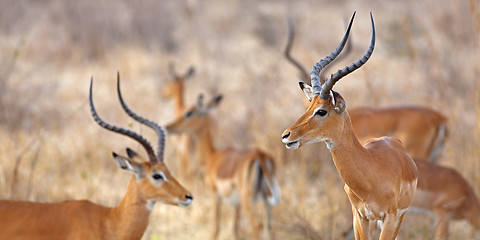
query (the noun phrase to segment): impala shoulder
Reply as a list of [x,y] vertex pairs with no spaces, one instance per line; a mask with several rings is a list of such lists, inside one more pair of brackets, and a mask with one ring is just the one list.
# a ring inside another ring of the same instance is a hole
[[383,136],[384,137],[372,138],[367,140],[364,145],[365,148],[374,148],[382,146],[382,149],[384,146],[395,147],[403,146],[401,140],[397,138],[393,137]]

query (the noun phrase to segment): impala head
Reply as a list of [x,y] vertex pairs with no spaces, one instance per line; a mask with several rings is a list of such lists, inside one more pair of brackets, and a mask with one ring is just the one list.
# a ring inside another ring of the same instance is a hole
[[371,14],[372,34],[369,48],[360,60],[338,71],[325,80],[320,79],[319,75],[323,68],[335,59],[339,55],[346,43],[352,24],[355,14],[355,12],[351,19],[346,32],[342,40],[336,49],[328,56],[321,60],[313,66],[310,75],[312,86],[300,81],[300,87],[304,92],[310,102],[306,112],[291,126],[284,131],[282,135],[282,140],[286,145],[286,147],[295,149],[307,144],[322,141],[326,141],[329,148],[329,139],[332,139],[344,126],[346,115],[346,103],[339,93],[332,91],[334,84],[343,77],[357,69],[367,61],[373,52],[375,41],[375,32],[373,18]]
[[136,180],[136,184],[142,198],[147,201],[157,201],[169,204],[183,206],[187,206],[192,203],[193,199],[192,194],[181,185],[177,181],[170,173],[163,161],[164,147],[164,131],[159,125],[136,114],[130,110],[123,100],[120,90],[120,80],[118,74],[117,87],[119,99],[124,110],[133,118],[143,124],[155,130],[158,138],[157,154],[148,141],[144,137],[137,133],[130,130],[118,127],[105,122],[99,117],[94,107],[92,98],[93,76],[90,85],[90,89],[89,100],[91,112],[94,119],[100,126],[108,130],[124,135],[133,139],[140,143],[146,151],[148,156],[148,161],[143,160],[138,154],[127,148],[127,157],[113,153],[114,158],[119,166],[123,169],[130,171],[135,174]]
[[183,86],[184,82],[193,76],[195,72],[195,68],[191,65],[186,72],[182,74],[177,74],[173,63],[169,65],[169,71],[173,81],[169,82],[164,88],[161,93],[162,96],[166,98],[171,98],[175,96],[178,96],[183,90]]
[[203,101],[203,95],[200,94],[197,99],[197,103],[185,111],[184,115],[178,118],[171,123],[166,126],[166,130],[170,133],[187,133],[194,134],[199,132],[204,129],[209,120],[208,117],[208,112],[218,106],[222,99],[222,95],[219,95],[213,98],[205,105]]
[[165,164],[162,162],[153,163],[145,160],[139,155],[131,149],[127,148],[127,156],[120,155],[113,152],[113,156],[120,168],[134,173],[138,189],[143,199],[151,201],[160,202],[173,205],[186,206],[192,203],[193,199],[192,195],[183,188],[171,174]]

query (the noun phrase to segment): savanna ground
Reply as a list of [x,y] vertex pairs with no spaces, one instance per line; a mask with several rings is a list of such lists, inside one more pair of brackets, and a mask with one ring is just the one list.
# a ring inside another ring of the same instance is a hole
[[[283,200],[274,210],[274,228],[278,239],[338,239],[351,225],[350,210],[341,181],[322,142],[296,150],[286,150],[279,136],[305,109],[304,95],[299,88],[297,71],[281,56],[287,34],[287,18],[293,18],[296,26],[296,38],[293,53],[308,69],[320,58],[330,53],[336,46],[344,32],[346,21],[355,10],[357,14],[352,30],[353,50],[351,55],[338,64],[339,68],[359,58],[368,45],[370,36],[369,11],[373,12],[377,34],[377,43],[372,57],[367,64],[338,83],[334,88],[343,95],[349,108],[367,105],[377,107],[408,105],[428,106],[448,116],[450,135],[439,163],[457,169],[471,184],[480,196],[480,0],[451,1],[447,0],[407,1],[258,1],[246,0],[122,1],[0,0],[0,197],[50,202],[71,199],[87,199],[110,206],[117,204],[123,195],[130,175],[117,167],[111,156],[111,151],[122,152],[128,146],[143,152],[138,144],[126,138],[101,129],[91,118],[87,102],[89,79],[94,75],[94,97],[98,112],[106,121],[138,131],[151,139],[156,139],[150,130],[133,121],[119,107],[115,90],[116,71],[120,71],[125,97],[131,108],[146,117],[165,124],[174,119],[173,103],[160,97],[160,90],[169,82],[168,65],[173,62],[180,71],[191,65],[196,67],[196,75],[187,83],[186,102],[192,104],[200,92],[208,97],[221,92],[225,99],[213,114],[215,121],[215,142],[218,147],[232,146],[242,148],[257,146],[270,152],[278,163],[277,177],[281,186]],[[194,194],[195,202],[190,208],[182,208],[157,204],[144,239],[207,239],[212,229],[212,194],[205,190],[202,179],[196,174],[193,182],[180,179]],[[401,230],[400,239],[429,239],[434,222],[432,216],[408,213]],[[466,221],[456,221],[451,226],[451,239],[480,239],[480,235]],[[172,138],[167,138],[166,163],[177,177],[181,175]],[[221,239],[232,239],[232,209],[224,204]],[[249,223],[242,221],[245,230]]]

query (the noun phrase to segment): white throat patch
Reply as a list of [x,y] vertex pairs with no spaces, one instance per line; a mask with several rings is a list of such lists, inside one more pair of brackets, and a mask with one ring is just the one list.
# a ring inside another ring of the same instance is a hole
[[146,207],[148,211],[152,211],[155,205],[155,201],[149,200],[147,200],[147,202]]

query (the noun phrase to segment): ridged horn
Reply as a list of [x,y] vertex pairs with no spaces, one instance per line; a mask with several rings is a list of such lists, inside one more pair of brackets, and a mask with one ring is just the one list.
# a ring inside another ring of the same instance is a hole
[[156,157],[152,147],[150,143],[138,133],[123,128],[117,127],[108,123],[107,123],[100,118],[97,113],[94,106],[93,101],[92,95],[93,81],[93,76],[92,76],[90,84],[89,97],[89,101],[91,113],[95,121],[96,122],[102,127],[110,131],[112,131],[131,138],[135,140],[141,144],[143,146],[147,153],[150,160],[150,161],[155,160],[156,160]]
[[117,91],[119,100],[124,111],[131,117],[137,121],[151,128],[156,132],[158,140],[157,150],[157,154],[155,156],[156,161],[158,161],[163,162],[163,158],[165,145],[165,133],[161,126],[154,122],[140,116],[133,112],[126,104],[123,99],[120,88],[120,77],[118,71],[117,74]]
[[355,11],[352,16],[349,24],[345,34],[344,35],[341,41],[335,50],[329,55],[322,59],[313,66],[310,74],[312,86],[314,94],[320,94],[320,93],[322,89],[322,84],[319,75],[322,69],[336,58],[340,53],[343,49],[347,41],[352,24],[356,13]]
[[359,68],[367,62],[373,52],[375,44],[375,29],[373,17],[371,12],[370,12],[372,31],[371,37],[370,44],[367,50],[360,60],[358,60],[350,65],[343,68],[339,70],[335,73],[331,75],[331,77],[327,79],[321,88],[320,97],[325,100],[330,100],[330,92],[335,83],[345,76]]

